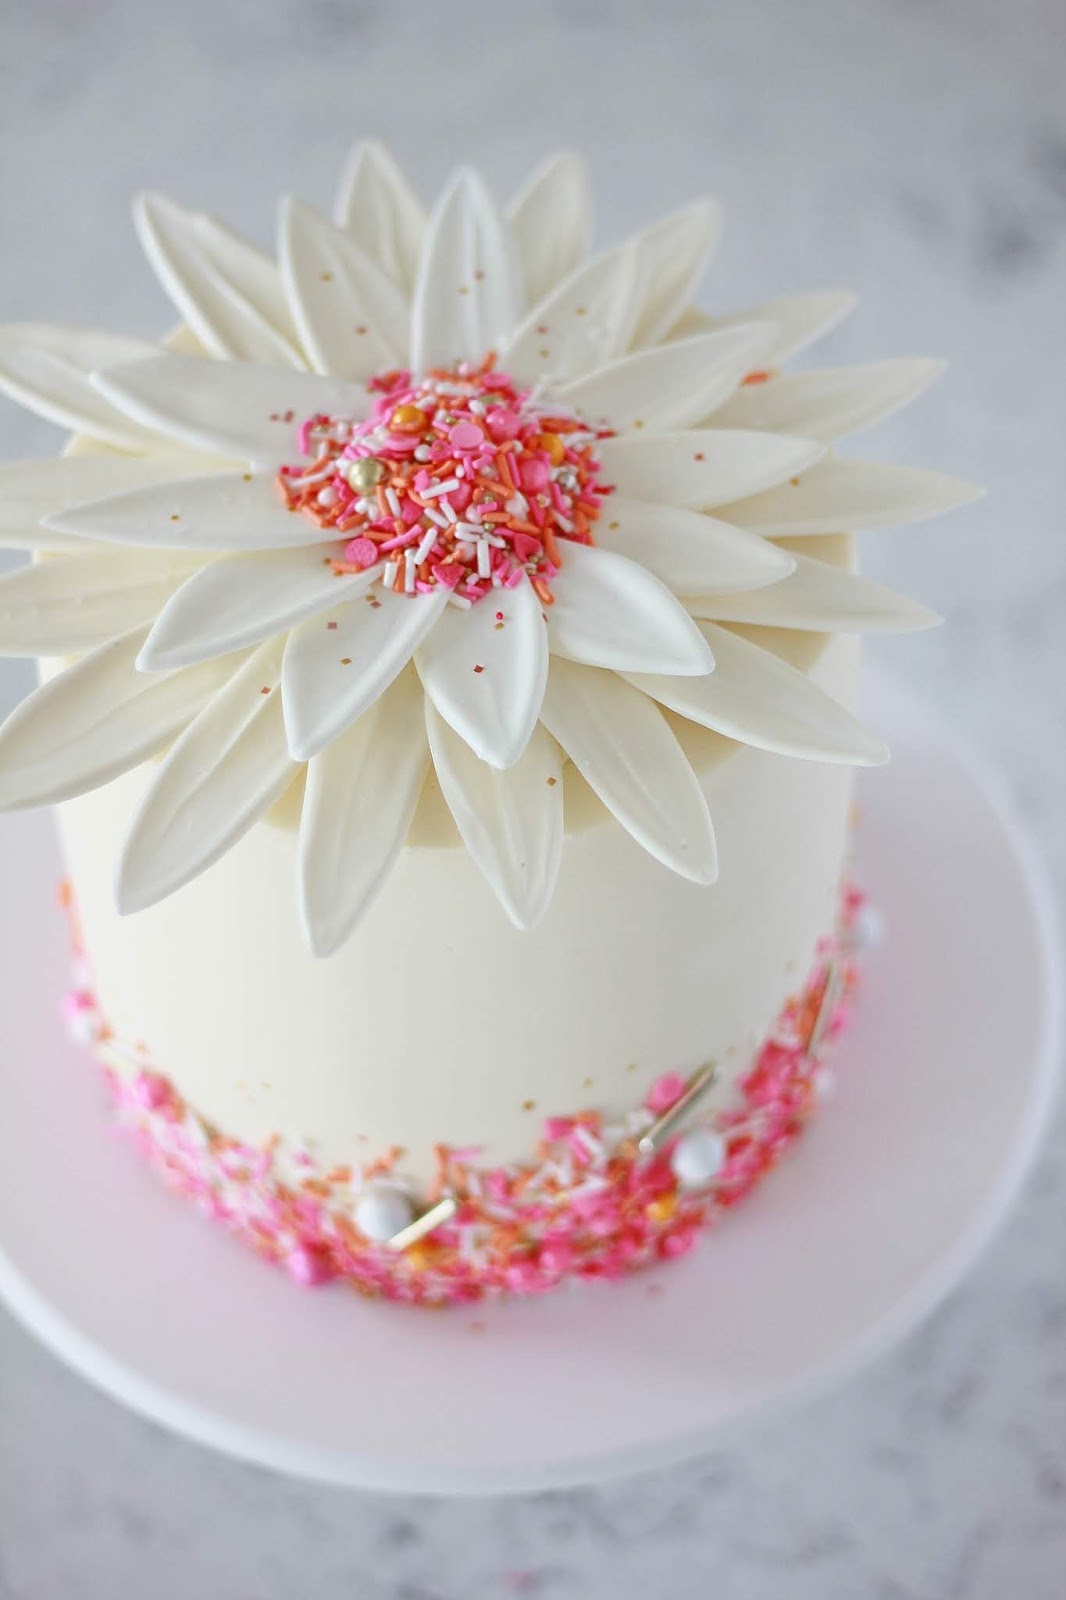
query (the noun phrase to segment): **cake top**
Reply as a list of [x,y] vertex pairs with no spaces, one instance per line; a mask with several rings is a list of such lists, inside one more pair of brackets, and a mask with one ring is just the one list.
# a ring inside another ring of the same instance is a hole
[[700,884],[716,876],[714,835],[705,795],[665,710],[728,738],[793,757],[871,765],[886,757],[882,745],[775,648],[773,629],[825,632],[923,627],[930,612],[802,549],[803,539],[930,515],[971,498],[969,487],[939,474],[834,457],[829,443],[914,398],[940,369],[925,359],[784,374],[781,364],[849,310],[846,294],[802,294],[723,318],[696,311],[691,299],[718,230],[715,206],[702,200],[591,257],[584,169],[569,155],[547,161],[503,211],[473,171],[458,171],[429,215],[385,149],[365,142],[352,154],[332,222],[297,199],[281,204],[276,262],[215,220],[151,193],[135,202],[140,240],[184,327],[167,348],[81,328],[34,324],[0,328],[0,387],[79,437],[63,459],[0,467],[0,541],[42,557],[0,581],[0,652],[76,658],[27,699],[0,730],[0,806],[28,806],[80,795],[165,750],[133,821],[116,879],[120,909],[139,910],[174,892],[229,850],[307,768],[298,848],[300,920],[315,954],[336,950],[369,906],[403,844],[431,765],[463,841],[514,923],[532,927],[550,902],[564,841],[563,762],[572,762],[621,825],[667,867]]

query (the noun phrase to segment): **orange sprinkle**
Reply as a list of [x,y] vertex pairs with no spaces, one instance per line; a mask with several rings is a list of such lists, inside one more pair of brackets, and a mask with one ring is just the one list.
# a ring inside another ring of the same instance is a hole
[[506,453],[501,450],[497,450],[495,457],[497,468],[500,478],[509,491],[513,493],[515,489],[515,485]]

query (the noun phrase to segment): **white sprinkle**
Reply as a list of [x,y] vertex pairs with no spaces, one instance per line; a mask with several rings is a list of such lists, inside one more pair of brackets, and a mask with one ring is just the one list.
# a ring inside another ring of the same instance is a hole
[[395,489],[390,486],[386,488],[385,493],[386,501],[393,516],[398,517],[401,513],[401,507],[399,499]]
[[337,497],[336,492],[332,486],[327,485],[326,487],[320,490],[316,498],[318,504],[325,507],[329,507],[335,504]]
[[406,593],[410,594],[415,592],[416,574],[416,562],[415,551],[409,547],[404,552],[405,569],[404,580],[404,588]]
[[459,487],[459,479],[451,478],[421,491],[423,498],[434,498],[446,494]]
[[466,477],[466,470],[464,465],[458,464],[455,470],[456,477],[461,479]]
[[594,1157],[602,1154],[602,1145],[582,1124],[576,1124],[572,1131],[572,1137],[583,1146],[587,1154]]
[[528,502],[521,493],[516,492],[505,504],[505,510],[512,516],[524,518],[529,509]]
[[336,476],[336,468],[332,459],[325,468],[306,475],[300,479],[300,487],[307,487],[316,483],[321,483]]
[[387,589],[391,589],[394,583],[398,569],[398,563],[394,560],[390,560],[386,563],[381,580],[382,586]]
[[491,554],[488,539],[478,541],[477,560],[478,575],[483,578],[491,577]]
[[449,604],[459,609],[466,610],[471,609],[472,603],[470,600],[453,592],[449,600]]
[[416,550],[415,559],[416,565],[420,565],[430,553],[438,537],[436,528],[429,528]]
[[[446,528],[450,525],[450,521],[454,519],[454,512],[451,519],[448,516],[432,508],[423,508],[423,516],[428,518],[439,528]],[[443,504],[445,509],[450,509],[445,501]]]
[[556,509],[555,516],[555,520],[560,527],[566,532],[573,532],[575,525],[560,512]]
[[449,524],[455,524],[458,520],[457,515],[451,504],[448,500],[441,501],[441,510],[445,518]]
[[414,459],[423,462],[428,461],[431,457],[432,452],[430,447],[425,444],[419,444],[414,451]]

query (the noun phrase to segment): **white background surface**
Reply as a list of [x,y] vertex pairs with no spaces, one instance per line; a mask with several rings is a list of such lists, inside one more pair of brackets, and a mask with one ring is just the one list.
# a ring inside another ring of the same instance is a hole
[[[732,306],[796,287],[855,286],[863,296],[859,314],[819,351],[819,361],[915,351],[947,355],[952,371],[927,400],[852,447],[983,478],[991,498],[940,525],[868,535],[865,567],[945,611],[949,626],[876,652],[947,711],[1001,767],[1063,886],[1066,662],[1065,326],[1066,212],[1066,13],[1057,0],[983,0],[692,4],[546,3],[534,7],[309,0],[185,0],[178,6],[7,0],[0,8],[0,318],[60,318],[151,335],[168,315],[126,223],[128,191],[148,182],[216,211],[265,241],[274,193],[287,188],[326,204],[346,142],[364,130],[387,138],[428,190],[455,157],[475,157],[503,189],[551,142],[585,149],[597,183],[602,238],[710,187],[728,203],[729,230],[704,302]],[[1060,1600],[1066,1563],[1066,1290],[1062,1271],[1066,1170],[1060,1129],[1012,1225],[966,1288],[894,1357],[817,1409],[730,1453],[620,1487],[487,1505],[366,1497],[300,1487],[205,1455],[130,1418],[71,1378],[0,1319],[0,1596],[5,1600],[97,1600],[147,1591],[157,1600],[261,1600],[328,1593],[360,1600],[488,1600],[516,1594],[624,1600],[658,1589],[679,1600],[985,1600]],[[49,450],[53,432],[5,406],[0,415],[0,455]],[[28,674],[1,669],[0,703],[15,699]]]

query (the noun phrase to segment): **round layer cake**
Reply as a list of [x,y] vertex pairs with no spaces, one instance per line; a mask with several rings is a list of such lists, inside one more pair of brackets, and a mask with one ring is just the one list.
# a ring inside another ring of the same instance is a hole
[[0,582],[0,648],[51,659],[42,685],[0,730],[0,805],[58,803],[79,960],[69,1019],[102,1060],[123,1121],[169,1180],[306,1284],[338,1279],[406,1301],[438,1303],[617,1274],[689,1248],[699,1227],[734,1205],[799,1132],[827,1087],[826,1048],[845,1020],[863,919],[846,879],[852,770],[887,754],[855,718],[860,632],[927,625],[929,612],[855,575],[851,531],[943,510],[969,496],[952,479],[828,454],[827,442],[905,402],[937,369],[918,360],[786,375],[780,364],[847,309],[846,296],[804,294],[725,319],[694,311],[690,296],[715,232],[714,208],[699,202],[601,255],[588,257],[584,177],[572,157],[548,162],[502,212],[474,173],[459,173],[429,216],[385,152],[369,144],[349,164],[333,224],[296,201],[283,206],[277,264],[217,223],[152,195],[137,204],[140,236],[185,325],[168,348],[43,324],[0,331],[0,383],[79,435],[65,459],[0,470],[0,536],[41,559]]

